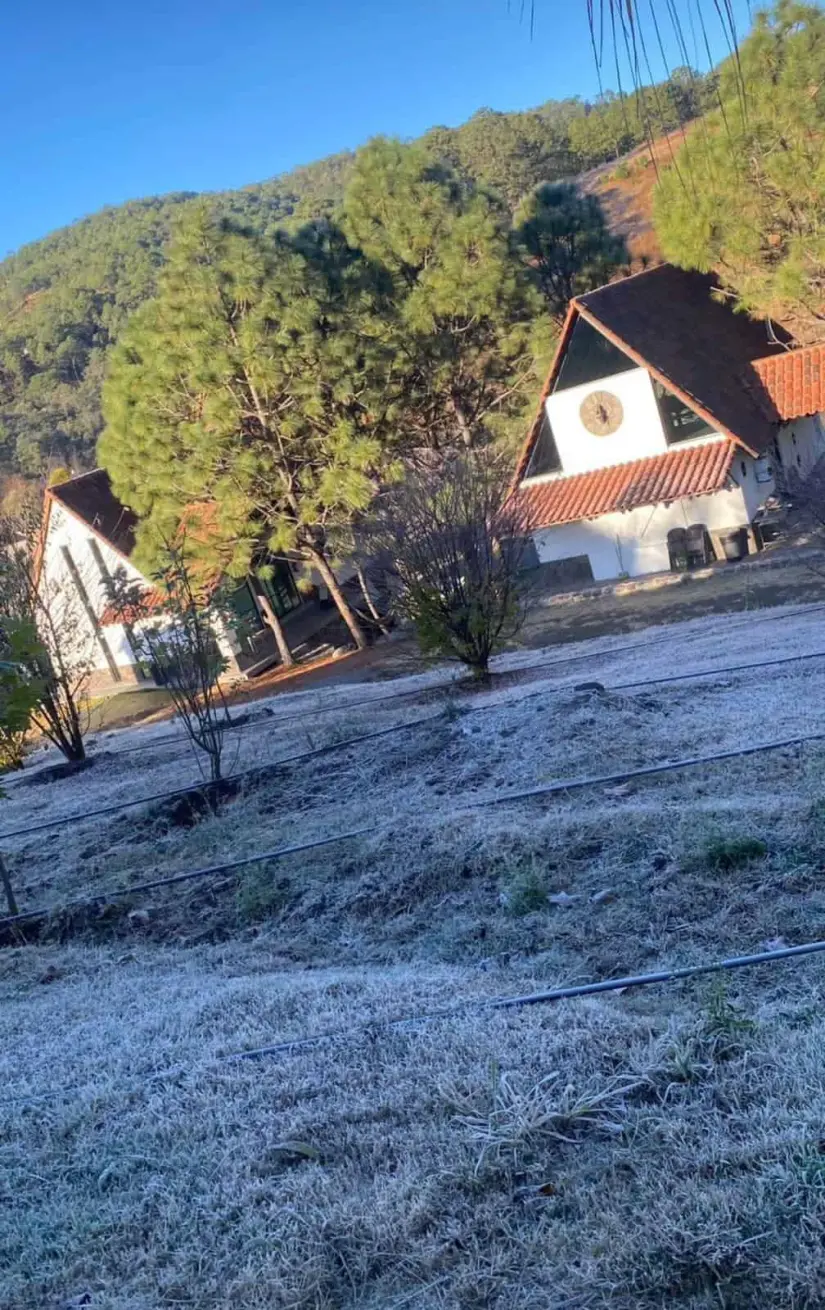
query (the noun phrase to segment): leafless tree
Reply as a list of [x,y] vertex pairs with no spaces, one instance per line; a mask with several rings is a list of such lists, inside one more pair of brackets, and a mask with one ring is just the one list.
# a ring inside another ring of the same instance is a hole
[[114,574],[110,583],[110,600],[116,612],[129,624],[130,638],[138,656],[152,667],[156,680],[168,690],[178,717],[192,745],[207,756],[210,780],[214,784],[221,780],[225,729],[230,725],[229,710],[220,680],[228,663],[219,646],[217,632],[225,620],[218,592],[201,585],[192,575],[182,545],[167,546],[164,562],[152,578],[153,590],[127,580],[122,572]]
[[520,501],[508,493],[510,466],[485,447],[422,462],[408,470],[404,480],[383,495],[368,532],[375,564],[384,570],[397,614],[413,623],[423,651],[459,659],[480,679],[488,677],[490,656],[519,631],[525,617],[528,582],[525,566],[531,527]]
[[18,514],[0,517],[0,614],[20,624],[29,625],[39,638],[25,657],[25,670],[29,680],[40,688],[40,697],[31,720],[70,762],[85,760],[84,734],[89,724],[85,688],[95,660],[96,633],[80,592],[41,568],[42,543],[40,513],[29,506]]

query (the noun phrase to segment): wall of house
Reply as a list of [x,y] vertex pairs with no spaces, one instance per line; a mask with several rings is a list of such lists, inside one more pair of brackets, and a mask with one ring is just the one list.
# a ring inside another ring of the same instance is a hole
[[765,502],[775,491],[775,480],[773,474],[774,461],[769,455],[755,460],[741,451],[737,451],[731,466],[730,477],[742,491],[748,522],[752,522],[757,512]]
[[534,538],[539,561],[545,563],[584,555],[588,556],[595,580],[605,580],[625,575],[634,576],[670,569],[667,534],[673,528],[704,522],[711,536],[746,525],[750,519],[742,489],[737,487],[700,497],[604,515],[598,519],[556,526],[536,532]]
[[781,458],[781,468],[787,472],[794,472],[803,477],[811,470],[813,466],[825,453],[825,426],[823,416],[817,415],[793,421],[782,426],[777,441]]
[[[54,500],[51,507],[41,570],[41,593],[56,616],[58,627],[64,631],[64,645],[75,663],[84,664],[115,681],[99,637],[79,595],[75,579],[63,553],[63,546],[68,547],[90,605],[95,614],[101,614],[107,602],[106,582],[90,545],[92,539],[96,542],[105,568],[112,574],[123,568],[129,581],[144,581],[140,573],[104,541],[92,534],[89,528]],[[126,672],[134,666],[135,659],[124,628],[117,625],[103,629],[103,637],[116,667]]]
[[[650,374],[644,369],[638,368],[558,392],[548,397],[546,406],[565,476],[664,453],[668,448]],[[608,391],[620,400],[623,408],[623,421],[617,431],[606,437],[595,436],[581,423],[580,408],[585,398],[596,390]]]

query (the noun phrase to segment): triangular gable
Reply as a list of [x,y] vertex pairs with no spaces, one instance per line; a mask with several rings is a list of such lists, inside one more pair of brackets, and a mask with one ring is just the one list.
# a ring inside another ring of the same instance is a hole
[[542,409],[555,384],[577,321],[580,317],[714,429],[755,457],[767,449],[776,431],[777,416],[753,368],[752,361],[771,352],[784,353],[779,341],[772,347],[766,324],[737,313],[714,297],[719,288],[712,277],[665,264],[607,285],[572,301],[541,395],[537,412],[519,456],[514,480],[516,484],[524,478],[539,431]]
[[756,457],[759,451],[739,433],[733,431],[723,419],[678,382],[660,369],[649,359],[605,326],[596,316],[581,305],[577,305],[578,313],[604,336],[621,350],[640,367],[644,368],[658,381],[684,404],[713,428],[733,441],[748,453]]
[[[56,503],[61,509],[112,550],[126,563],[131,564],[130,558],[135,516],[119,502],[111,491],[108,475],[104,470],[98,469],[47,488],[44,495],[43,515],[35,555],[35,580],[39,584],[51,520],[52,505]],[[107,516],[110,521],[101,523],[98,515],[89,512],[89,505],[82,500],[74,504],[71,489],[76,489],[81,482],[86,487],[94,487],[95,494],[90,501],[92,507],[102,494],[107,508],[115,512]],[[124,530],[119,534],[112,530],[113,523]]]

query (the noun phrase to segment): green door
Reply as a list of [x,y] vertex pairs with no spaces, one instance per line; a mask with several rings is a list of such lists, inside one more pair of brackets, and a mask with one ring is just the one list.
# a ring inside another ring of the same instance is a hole
[[292,571],[287,561],[273,559],[268,566],[273,571],[270,579],[264,579],[256,575],[255,582],[270,602],[277,617],[282,618],[301,604],[301,598],[296,586]]

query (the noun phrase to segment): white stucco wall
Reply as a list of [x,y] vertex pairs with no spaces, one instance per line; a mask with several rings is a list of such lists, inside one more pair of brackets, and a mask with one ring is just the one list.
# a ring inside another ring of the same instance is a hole
[[[105,581],[89,544],[92,539],[96,541],[106,568],[112,574],[123,568],[129,581],[146,583],[141,574],[101,538],[94,536],[89,528],[54,500],[51,506],[41,572],[41,593],[60,616],[62,626],[73,634],[73,658],[80,663],[89,663],[95,671],[108,671],[108,663],[96,634],[77,593],[76,585],[62,551],[64,545],[69,549],[92,607],[98,615],[102,614],[107,602]],[[123,627],[115,625],[104,628],[104,636],[116,665],[125,668],[132,666],[136,660]]]
[[823,416],[818,415],[797,420],[786,424],[779,430],[778,443],[783,470],[789,472],[793,471],[804,477],[825,453],[825,425],[823,425]]
[[705,496],[685,499],[666,505],[648,506],[625,512],[612,513],[593,520],[561,525],[535,532],[534,539],[540,562],[544,563],[581,555],[589,556],[594,579],[604,580],[624,575],[635,576],[670,569],[667,534],[673,528],[704,522],[710,533],[734,529],[750,522],[742,488],[737,487]]
[[737,452],[731,467],[730,477],[741,489],[744,500],[747,521],[751,522],[765,500],[775,492],[775,480],[772,474],[774,460],[769,456],[756,460],[741,452]]
[[[561,391],[548,397],[546,405],[563,470],[565,476],[661,454],[672,448],[667,445],[651,378],[646,369],[638,368]],[[615,433],[604,437],[595,436],[586,429],[580,418],[580,407],[585,398],[596,390],[608,391],[620,400],[623,408],[623,422]]]

